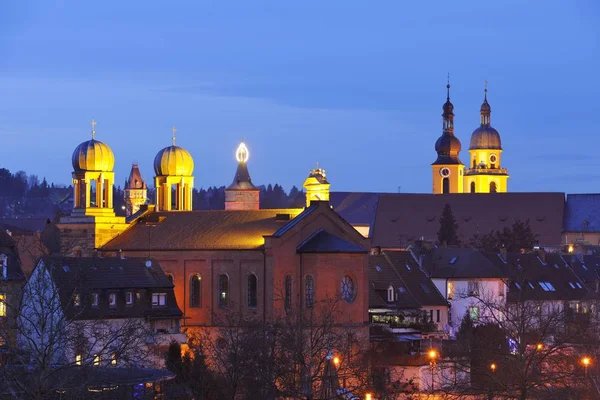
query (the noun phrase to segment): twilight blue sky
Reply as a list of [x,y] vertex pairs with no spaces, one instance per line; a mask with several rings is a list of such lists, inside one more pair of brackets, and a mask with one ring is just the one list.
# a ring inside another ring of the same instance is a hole
[[0,1],[0,138],[3,149],[0,166],[45,176],[51,181],[69,183],[71,151],[89,136],[91,118],[97,119],[97,138],[110,145],[115,154],[117,183],[124,182],[132,162],[139,162],[144,178],[151,182],[154,154],[170,143],[171,125],[178,126],[178,143],[194,155],[196,187],[230,184],[235,170],[234,150],[241,137],[245,137],[251,153],[249,167],[255,183],[282,183],[285,189],[300,185],[317,160],[326,169],[334,190],[410,192],[431,192],[430,163],[435,160],[434,142],[441,133],[441,107],[445,99],[446,73],[451,73],[456,133],[463,144],[461,156],[465,162],[471,132],[478,126],[484,79],[488,81],[493,126],[500,131],[504,149],[503,165],[510,171],[509,191],[600,192],[600,120],[600,4],[597,0],[479,1],[233,1],[90,1]]

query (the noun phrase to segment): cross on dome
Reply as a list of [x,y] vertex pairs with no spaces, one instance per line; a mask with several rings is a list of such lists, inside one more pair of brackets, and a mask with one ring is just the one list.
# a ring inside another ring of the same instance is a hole
[[173,126],[172,129],[172,145],[175,146],[176,140],[176,135],[175,135],[177,130],[175,126]]
[[97,124],[97,123],[93,118],[91,122],[92,127],[91,134],[92,135],[92,139],[95,139],[95,127]]

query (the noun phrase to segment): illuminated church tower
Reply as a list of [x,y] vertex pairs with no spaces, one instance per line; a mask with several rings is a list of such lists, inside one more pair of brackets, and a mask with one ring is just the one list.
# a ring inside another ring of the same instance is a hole
[[127,216],[133,215],[139,210],[141,205],[146,204],[147,200],[147,187],[141,176],[139,168],[137,164],[133,164],[131,170],[130,174],[125,186],[124,193],[124,198],[126,205]]
[[172,145],[159,151],[154,160],[156,200],[156,211],[192,211],[192,197],[194,182],[194,178],[192,175],[194,168],[194,162],[192,157],[188,151],[181,147],[175,145],[175,134],[176,130],[173,126]]
[[490,118],[491,114],[491,108],[487,101],[487,81],[484,93],[484,101],[480,110],[480,126],[472,133],[469,150],[470,156],[469,168],[465,170],[464,175],[465,192],[474,193],[484,193],[507,192],[507,187],[508,173],[506,169],[501,167],[501,155],[502,151],[500,135],[497,130],[492,127]]
[[238,164],[235,176],[232,183],[225,191],[225,210],[259,210],[259,189],[254,186],[252,182],[248,171],[247,162],[249,158],[249,152],[243,140],[239,145],[236,152],[236,157]]
[[305,181],[303,186],[306,191],[306,207],[310,206],[311,201],[329,201],[330,197],[330,184],[326,178],[325,170],[320,168],[317,165],[317,168],[310,170],[309,175]]
[[109,146],[95,139],[95,128],[96,122],[92,120],[91,140],[85,141],[75,148],[72,157],[73,210],[69,216],[62,217],[58,224],[61,242],[61,253],[65,255],[90,255],[93,250],[101,246],[120,233],[126,228],[125,218],[116,216],[113,208],[114,162],[114,155]]
[[432,188],[434,194],[463,193],[463,172],[464,166],[459,158],[459,153],[461,149],[461,144],[458,138],[454,134],[454,128],[453,124],[454,120],[453,107],[449,95],[450,85],[448,81],[447,88],[447,100],[443,106],[443,133],[435,143],[435,147],[438,157],[432,165]]

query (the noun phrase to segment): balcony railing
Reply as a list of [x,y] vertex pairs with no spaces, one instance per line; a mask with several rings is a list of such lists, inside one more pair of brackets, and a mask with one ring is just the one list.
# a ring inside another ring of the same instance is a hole
[[464,170],[464,175],[490,174],[505,175],[509,174],[508,173],[506,168],[468,168]]

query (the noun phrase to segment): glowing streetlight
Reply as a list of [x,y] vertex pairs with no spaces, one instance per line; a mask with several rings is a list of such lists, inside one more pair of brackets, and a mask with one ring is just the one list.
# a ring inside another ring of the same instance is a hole
[[428,356],[430,360],[431,375],[432,383],[431,389],[433,393],[434,387],[434,369],[437,357],[438,357],[438,352],[434,349],[430,349],[428,352]]
[[365,400],[372,400],[372,394],[370,393],[366,393],[365,398]]
[[428,351],[428,357],[431,359],[429,360],[435,361],[438,355],[437,351],[433,349],[432,349]]
[[340,362],[340,358],[336,356],[336,357],[333,358],[333,362],[337,369],[338,366],[339,367]]
[[490,365],[490,369],[492,372],[493,374],[497,368],[497,365],[495,363],[491,363]]
[[581,359],[581,363],[582,363],[585,369],[585,375],[587,378],[588,374],[588,368],[591,363],[591,358],[586,356]]
[[542,343],[538,343],[536,346],[536,350],[539,351],[543,350],[543,346],[544,347]]

